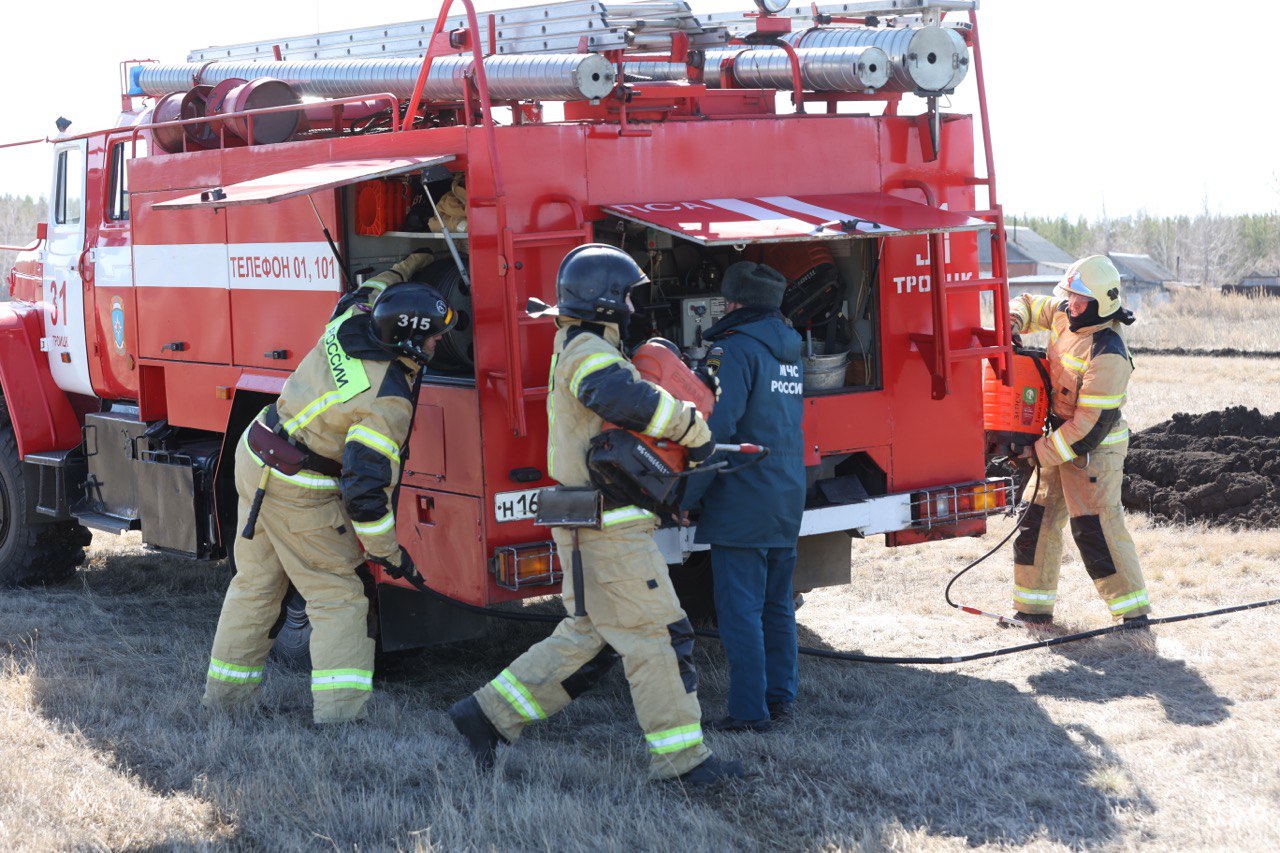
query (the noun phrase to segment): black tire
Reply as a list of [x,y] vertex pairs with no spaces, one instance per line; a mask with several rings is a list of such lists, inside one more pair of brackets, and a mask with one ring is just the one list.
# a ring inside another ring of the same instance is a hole
[[70,579],[85,558],[85,548],[91,540],[91,532],[74,521],[63,521],[48,523],[32,523],[30,519],[30,501],[13,429],[6,403],[0,398],[0,587],[8,588],[59,583]]
[[669,566],[670,577],[682,607],[693,625],[703,627],[714,627],[716,623],[716,615],[710,551],[699,551],[691,553],[684,564]]
[[312,627],[306,612],[306,601],[298,591],[291,586],[282,604],[280,616],[273,630],[275,641],[270,654],[271,658],[289,669],[308,671],[312,668],[309,645],[312,632]]

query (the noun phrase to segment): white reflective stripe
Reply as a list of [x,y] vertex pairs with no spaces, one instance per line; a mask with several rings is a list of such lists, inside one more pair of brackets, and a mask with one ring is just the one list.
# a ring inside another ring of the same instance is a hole
[[[703,199],[702,201],[759,221],[786,220],[796,221],[801,230],[811,228],[811,223],[796,219],[783,213],[765,208],[742,199],[730,198],[719,198],[715,199]],[[843,215],[833,218],[844,219],[853,218],[847,215]]]
[[607,527],[636,520],[657,518],[654,514],[635,506],[627,506],[604,512],[602,516],[602,526]]
[[1125,398],[1125,394],[1117,395],[1080,395],[1077,400],[1077,405],[1082,407],[1104,409],[1113,409],[1120,408]]
[[284,429],[287,434],[292,435],[296,430],[305,426],[326,410],[340,401],[340,392],[335,390],[327,393],[313,401],[305,407],[296,415],[284,423]]
[[372,677],[352,674],[344,674],[342,675],[312,676],[312,686],[320,685],[335,684],[347,684],[372,685]]
[[374,536],[393,530],[395,523],[394,513],[389,512],[380,519],[374,522],[362,523],[353,520],[353,526],[356,533],[360,536]]
[[1106,445],[1118,443],[1127,440],[1130,436],[1129,428],[1125,427],[1111,433],[1101,441],[1101,445]]
[[375,278],[364,281],[362,286],[366,286],[372,288],[380,293],[388,287],[387,282],[380,281]]
[[1014,600],[1033,602],[1037,601],[1046,602],[1051,602],[1056,600],[1056,591],[1037,590],[1033,590],[1015,587]]
[[494,679],[495,686],[499,691],[516,709],[527,720],[545,719],[545,715],[537,705],[526,695],[524,686],[507,678],[509,672],[505,670]]
[[1107,602],[1112,613],[1121,612],[1150,604],[1146,589],[1143,589],[1121,598]]
[[264,671],[260,669],[248,671],[240,671],[227,668],[216,663],[211,663],[209,667],[209,672],[215,673],[225,679],[230,679],[247,681],[252,680],[261,680]]
[[589,375],[614,363],[619,363],[625,361],[621,356],[607,353],[598,353],[587,357],[579,366],[572,376],[570,383],[570,391],[576,398],[580,383]]
[[658,749],[685,744],[693,744],[702,742],[703,734],[699,727],[691,727],[693,730],[662,737],[646,736],[651,749]]
[[1061,363],[1069,371],[1078,373],[1084,371],[1087,366],[1086,362],[1082,360],[1065,354],[1061,356]]
[[652,437],[660,437],[666,429],[675,413],[677,404],[673,396],[663,389],[657,388],[660,400],[650,421],[642,433]]
[[855,230],[862,232],[869,232],[880,233],[897,231],[901,229],[862,219],[850,213],[827,208],[800,201],[790,197],[757,197],[759,201],[790,211],[817,218],[822,222],[838,221],[843,222],[852,220],[856,222]]
[[1061,434],[1061,430],[1053,431],[1052,438],[1052,442],[1064,461],[1068,461],[1076,457],[1076,455],[1067,444]]
[[346,438],[348,442],[355,441],[371,448],[387,456],[394,462],[398,463],[400,460],[399,447],[391,438],[362,425],[354,425],[349,430]]

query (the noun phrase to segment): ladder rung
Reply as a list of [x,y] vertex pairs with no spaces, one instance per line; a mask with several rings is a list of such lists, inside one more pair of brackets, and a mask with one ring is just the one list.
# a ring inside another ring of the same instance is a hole
[[947,284],[947,289],[948,293],[986,292],[994,292],[998,286],[1005,281],[1001,279],[978,279],[969,281],[957,282],[951,282]]
[[971,347],[954,349],[950,351],[950,359],[953,361],[970,360],[976,360],[1004,354],[1008,351],[1008,348],[1000,346],[989,346],[985,347]]

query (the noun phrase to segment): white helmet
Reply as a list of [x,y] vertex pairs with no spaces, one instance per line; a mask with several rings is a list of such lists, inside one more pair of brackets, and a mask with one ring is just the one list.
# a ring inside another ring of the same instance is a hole
[[1120,274],[1110,259],[1102,255],[1093,255],[1077,261],[1070,267],[1055,289],[1057,295],[1065,297],[1072,293],[1095,300],[1098,304],[1098,316],[1104,318],[1111,316],[1121,309],[1122,284]]

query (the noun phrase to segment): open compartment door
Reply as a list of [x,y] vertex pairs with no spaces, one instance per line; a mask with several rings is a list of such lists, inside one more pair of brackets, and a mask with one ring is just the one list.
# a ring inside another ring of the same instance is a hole
[[990,229],[993,223],[882,193],[853,193],[847,194],[700,199],[670,202],[640,202],[604,206],[606,212],[706,246],[735,246],[754,243],[804,242]]
[[155,210],[213,209],[278,202],[324,190],[333,189],[370,180],[417,171],[454,161],[454,154],[413,157],[406,156],[322,162],[283,171],[153,204]]

